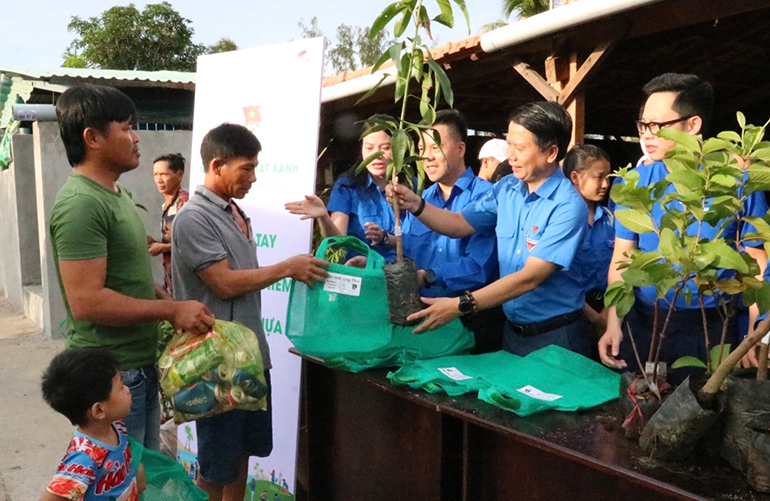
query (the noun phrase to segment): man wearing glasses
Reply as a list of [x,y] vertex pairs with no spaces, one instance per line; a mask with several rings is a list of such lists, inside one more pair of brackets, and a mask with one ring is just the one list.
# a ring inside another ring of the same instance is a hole
[[[639,136],[651,163],[638,166],[639,184],[649,186],[666,177],[669,171],[662,161],[666,154],[677,143],[655,136],[662,127],[676,128],[694,135],[707,133],[713,107],[713,90],[710,84],[693,75],[667,73],[653,79],[643,89],[647,99],[640,118],[636,123]],[[636,369],[636,361],[631,344],[624,334],[631,331],[643,361],[647,358],[655,314],[654,306],[656,298],[654,286],[637,289],[634,307],[625,318],[619,318],[614,308],[610,308],[607,329],[598,343],[601,361],[610,367]],[[665,346],[661,353],[661,360],[670,363],[683,356],[690,355],[705,360],[704,334],[698,329],[703,323],[698,300],[687,306],[683,293],[676,296],[676,306],[668,325]],[[614,252],[608,278],[609,284],[623,279],[617,265],[636,248],[649,252],[658,251],[658,237],[655,233],[638,234],[626,228],[616,219]],[[722,320],[717,307],[718,299],[708,296],[704,298],[706,309],[707,328],[712,346],[718,345],[722,332]],[[744,210],[747,215],[763,217],[767,209],[763,193],[749,195]],[[661,303],[658,314],[658,327],[662,326],[670,303],[675,300],[672,288]],[[738,339],[738,330],[734,317],[728,328],[726,342],[736,346]],[[767,256],[762,247],[747,248],[747,252],[760,263],[767,262]],[[709,239],[715,236],[719,227],[703,226],[700,237]],[[659,225],[663,210],[657,205],[653,211]],[[697,231],[696,224],[686,230],[694,236]],[[688,283],[695,295],[698,290]],[[615,210],[625,208],[618,205]],[[752,227],[743,231],[754,231]],[[672,185],[668,191],[676,189]]]

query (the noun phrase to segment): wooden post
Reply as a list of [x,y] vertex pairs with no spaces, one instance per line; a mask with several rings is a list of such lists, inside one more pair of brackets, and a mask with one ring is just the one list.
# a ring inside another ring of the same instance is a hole
[[583,142],[585,133],[585,96],[584,83],[586,79],[599,64],[611,51],[616,41],[623,37],[619,32],[613,37],[600,43],[584,61],[579,64],[577,52],[571,52],[568,56],[554,53],[544,61],[545,78],[527,64],[521,61],[515,60],[513,64],[514,69],[536,90],[547,100],[555,101],[564,106],[571,115],[573,122],[573,129],[570,145],[578,144]]
[[[582,88],[574,93],[572,98],[568,102],[564,103],[567,110],[571,116],[573,121],[572,138],[571,136],[570,147],[576,144],[582,143],[584,139],[585,129],[585,92]],[[579,67],[577,59],[577,54],[573,52],[570,56],[569,70],[570,82],[575,78]]]

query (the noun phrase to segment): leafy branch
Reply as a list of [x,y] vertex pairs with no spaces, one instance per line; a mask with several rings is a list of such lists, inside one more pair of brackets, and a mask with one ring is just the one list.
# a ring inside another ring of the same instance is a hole
[[[362,138],[371,133],[385,131],[391,136],[392,144],[386,175],[395,185],[400,177],[420,194],[424,185],[425,173],[417,142],[423,140],[423,134],[429,133],[440,147],[440,138],[433,126],[442,95],[449,107],[453,106],[454,98],[450,82],[443,68],[433,59],[429,45],[423,43],[421,31],[431,40],[431,23],[435,22],[450,28],[454,27],[454,13],[450,0],[436,0],[441,12],[431,20],[423,0],[403,0],[388,5],[372,24],[369,37],[373,39],[390,23],[394,23],[393,33],[398,40],[384,51],[372,68],[372,74],[378,71],[386,62],[391,61],[395,69],[394,103],[401,103],[401,111],[397,121],[385,120],[373,120],[374,126],[363,133]],[[403,253],[399,205],[395,200],[394,207],[396,226],[395,234],[398,261],[403,261]],[[422,122],[418,124],[406,121],[407,105],[415,99],[419,101],[419,108]],[[382,156],[383,152],[376,152],[362,161],[355,172],[362,172],[370,162]],[[470,33],[470,20],[464,0],[452,0],[463,13]],[[360,102],[373,95],[388,78],[386,73],[378,83],[361,98]],[[419,97],[409,93],[411,81],[417,82],[422,90]],[[411,27],[411,36],[399,41]],[[413,178],[417,178],[417,187],[413,185]]]
[[[700,363],[715,377],[726,372],[723,366],[738,355],[724,357],[726,329],[732,313],[727,297],[742,293],[746,305],[756,304],[762,314],[770,310],[770,283],[757,279],[760,267],[745,250],[745,245],[760,242],[770,251],[770,221],[767,217],[747,216],[751,194],[770,190],[770,142],[764,141],[765,130],[770,121],[761,127],[746,124],[744,115],[739,112],[737,118],[742,133],[727,130],[708,140],[671,128],[660,129],[658,136],[676,142],[664,161],[669,172],[666,177],[649,186],[639,186],[639,174],[629,166],[616,173],[624,181],[613,185],[611,197],[619,205],[627,207],[616,211],[616,218],[625,226],[638,234],[655,233],[659,240],[658,250],[654,252],[633,251],[620,266],[624,281],[610,284],[605,299],[606,306],[615,306],[620,317],[629,312],[635,302],[634,287],[654,286],[656,290],[656,316],[650,351],[650,361],[654,361],[656,375],[661,346],[676,299],[681,294],[690,305],[696,294],[702,313],[706,353],[717,352],[718,358]],[[720,347],[709,348],[704,297],[714,296],[723,325]],[[673,288],[674,292],[663,327],[658,331],[657,306]],[[716,230],[715,238],[703,238],[704,224]],[[753,232],[741,233],[747,223],[753,227]],[[749,350],[744,342],[736,351]]]

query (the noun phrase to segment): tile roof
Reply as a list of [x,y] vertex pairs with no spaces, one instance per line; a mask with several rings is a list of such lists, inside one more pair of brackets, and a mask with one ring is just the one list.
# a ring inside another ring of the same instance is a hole
[[[449,42],[439,47],[431,49],[431,54],[435,60],[445,63],[447,63],[454,59],[466,57],[472,54],[483,52],[480,45],[481,35],[477,35],[454,42]],[[328,77],[323,79],[323,87],[327,87],[344,82],[350,81],[362,76],[369,75],[371,72],[372,66],[349,72],[344,72],[334,76]],[[394,66],[391,60],[381,66],[382,69]]]

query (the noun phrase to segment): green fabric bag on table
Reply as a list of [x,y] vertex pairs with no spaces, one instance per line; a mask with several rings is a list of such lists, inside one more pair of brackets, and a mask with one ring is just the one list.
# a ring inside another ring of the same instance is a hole
[[434,393],[444,392],[451,396],[478,391],[478,398],[491,404],[522,416],[528,416],[540,411],[550,409],[568,411],[591,408],[617,398],[620,375],[589,359],[566,349],[552,345],[532,353],[523,358],[503,351],[480,355],[465,355],[413,362],[388,375],[392,385],[424,390]]
[[352,352],[369,352],[383,347],[391,341],[391,326],[388,320],[388,310],[385,281],[382,267],[385,259],[355,236],[329,237],[323,241],[316,252],[316,258],[324,259],[326,249],[333,245],[367,256],[367,265],[364,269],[332,263],[328,269],[330,276],[324,283],[315,283],[312,289],[300,282],[292,281],[289,300],[286,333],[287,337],[302,354],[324,358]]
[[468,352],[474,345],[474,337],[458,319],[436,330],[416,335],[412,333],[413,327],[394,326],[389,321],[385,278],[382,270],[383,258],[362,241],[352,236],[325,238],[316,253],[316,258],[323,259],[326,249],[333,245],[367,256],[367,267],[363,269],[331,263],[329,268],[330,278],[311,289],[302,283],[292,282],[289,303],[286,333],[288,338],[302,354],[321,358],[331,367],[356,373],[371,368],[396,366],[419,359],[440,357]]
[[620,379],[619,374],[583,356],[559,346],[552,345],[531,353],[522,359],[514,371],[507,373],[498,373],[483,377],[491,386],[479,392],[479,399],[522,416],[527,416],[543,410],[551,409],[565,411],[572,411],[591,408],[612,400],[618,398]]
[[459,320],[455,320],[442,327],[420,334],[412,334],[413,327],[404,327],[387,324],[392,333],[391,341],[381,348],[368,352],[351,352],[332,357],[325,358],[324,362],[330,367],[353,372],[359,372],[372,368],[401,366],[423,359],[430,359],[452,355],[467,353],[473,348],[475,341],[472,333],[466,329]]
[[132,455],[132,468],[137,472],[140,463],[144,465],[147,482],[147,488],[139,497],[140,501],[208,501],[208,495],[194,483],[185,469],[177,462],[163,454],[146,448],[134,439],[129,437],[130,448]]
[[395,372],[390,372],[387,377],[394,386],[407,387],[414,389],[421,389],[431,393],[445,393],[450,396],[457,396],[471,392],[476,392],[489,387],[491,385],[477,375],[484,373],[511,371],[522,357],[503,351],[474,355],[460,355],[428,360],[418,360],[402,367]]

